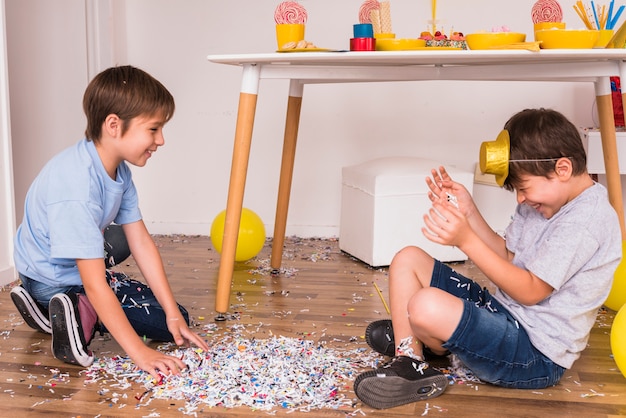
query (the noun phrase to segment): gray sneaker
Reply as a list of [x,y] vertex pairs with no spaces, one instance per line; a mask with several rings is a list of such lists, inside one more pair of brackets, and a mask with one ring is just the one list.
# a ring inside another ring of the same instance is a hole
[[78,308],[78,299],[77,295],[73,293],[69,294],[60,293],[53,296],[50,301],[49,308],[50,321],[52,329],[52,350],[55,357],[56,358],[67,363],[76,364],[86,367],[90,366],[94,362],[94,357],[91,351],[87,349],[81,321]]
[[37,303],[27,291],[22,286],[18,285],[11,290],[10,294],[12,300],[21,316],[28,326],[40,332],[49,334],[52,332],[47,312],[41,305]]
[[431,367],[427,363],[404,356],[398,356],[393,358],[391,362],[377,369],[365,372],[359,375],[354,382],[354,391],[358,398],[365,404],[376,409],[386,409],[439,396],[445,391],[448,385],[448,379],[443,373]]

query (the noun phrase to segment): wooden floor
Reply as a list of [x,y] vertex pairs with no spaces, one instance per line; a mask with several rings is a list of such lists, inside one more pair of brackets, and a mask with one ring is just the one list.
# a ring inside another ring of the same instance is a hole
[[[289,238],[286,244],[282,276],[271,277],[267,264],[270,250],[267,245],[255,261],[237,263],[231,300],[232,313],[238,313],[227,321],[218,323],[217,335],[227,333],[234,322],[253,327],[261,323],[275,335],[321,339],[330,344],[366,346],[362,335],[369,321],[388,317],[374,282],[387,298],[388,281],[386,269],[373,269],[341,252],[335,240],[304,240]],[[271,411],[254,411],[246,407],[228,409],[216,407],[197,412],[200,417],[256,416],[327,417],[363,416],[380,417],[438,416],[445,417],[601,417],[626,416],[626,380],[616,367],[610,352],[610,329],[614,315],[613,311],[601,311],[593,331],[588,347],[572,369],[567,371],[558,386],[538,391],[506,389],[463,381],[448,388],[444,395],[426,402],[420,402],[387,410],[375,410],[360,403],[349,386],[343,389],[354,402],[351,407],[338,410],[324,409],[302,412],[279,409]],[[0,292],[1,335],[0,344],[0,416],[127,417],[160,416],[181,416],[181,401],[154,400],[147,406],[136,408],[134,398],[142,388],[117,388],[110,392],[95,384],[85,384],[82,369],[59,362],[50,355],[50,336],[32,331],[16,312],[9,295],[10,286]],[[179,302],[188,308],[198,324],[196,330],[214,322],[214,295],[219,259],[208,237],[156,236],[172,285]],[[113,340],[99,338],[90,345],[97,355],[110,356],[121,352]],[[454,267],[489,286],[471,263],[457,263]],[[137,269],[132,258],[118,268],[136,276]],[[125,403],[112,402],[112,392],[118,392]]]

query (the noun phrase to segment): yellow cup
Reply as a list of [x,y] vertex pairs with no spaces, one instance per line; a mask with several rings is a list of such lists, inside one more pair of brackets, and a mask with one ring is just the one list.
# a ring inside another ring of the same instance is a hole
[[614,34],[614,30],[610,30],[606,29],[608,30],[599,30],[600,34],[598,40],[593,47],[598,48],[605,48],[613,36]]
[[375,33],[374,36],[377,39],[392,39],[396,37],[395,33]]
[[282,49],[287,44],[291,42],[298,42],[305,39],[304,35],[305,33],[305,24],[276,24],[276,33],[277,39],[278,49]]

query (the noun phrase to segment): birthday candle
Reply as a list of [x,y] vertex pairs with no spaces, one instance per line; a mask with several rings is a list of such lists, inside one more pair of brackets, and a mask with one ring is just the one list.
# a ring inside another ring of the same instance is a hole
[[432,27],[432,34],[434,35],[436,31],[436,14],[437,0],[431,0],[431,7]]

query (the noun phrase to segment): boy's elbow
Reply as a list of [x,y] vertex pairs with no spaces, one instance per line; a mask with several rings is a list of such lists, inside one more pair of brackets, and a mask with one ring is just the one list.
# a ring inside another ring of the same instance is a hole
[[518,302],[519,302],[527,306],[533,306],[538,304],[543,301],[551,295],[554,289],[539,279],[537,279],[541,281],[541,284],[533,289],[534,291],[529,292],[524,295]]

